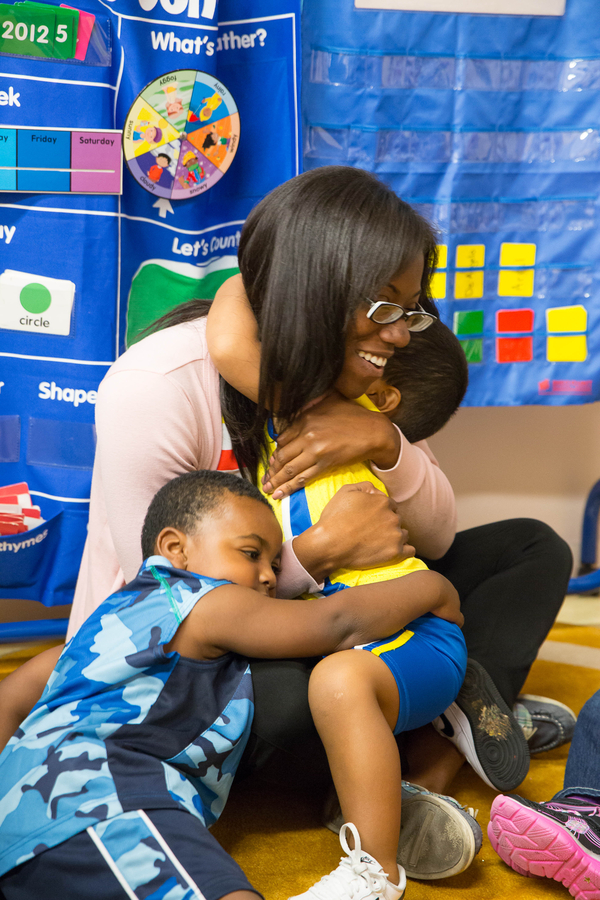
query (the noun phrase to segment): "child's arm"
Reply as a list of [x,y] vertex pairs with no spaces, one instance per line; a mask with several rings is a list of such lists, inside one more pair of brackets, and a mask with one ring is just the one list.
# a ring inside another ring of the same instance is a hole
[[5,678],[0,683],[0,751],[4,748],[11,737],[38,701],[65,645],[59,645],[43,652],[29,660]]
[[260,343],[258,339],[258,327],[243,286],[241,275],[230,279],[218,290],[207,318],[207,341],[210,355],[218,371],[229,384],[253,401],[257,403],[260,371]]
[[458,596],[450,583],[442,576],[432,571],[419,571],[389,582],[346,589],[324,598],[304,603],[267,597],[249,589],[235,585],[222,586],[210,592],[194,609],[182,625],[168,648],[195,658],[210,658],[229,650],[245,655],[263,658],[279,658],[324,655],[393,634],[421,615],[429,611],[460,624],[462,619],[458,606]]

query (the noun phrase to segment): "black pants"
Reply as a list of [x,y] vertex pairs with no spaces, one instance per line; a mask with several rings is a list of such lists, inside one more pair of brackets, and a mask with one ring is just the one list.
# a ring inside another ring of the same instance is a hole
[[[573,559],[568,545],[547,525],[532,519],[514,519],[482,526],[458,533],[449,551],[439,560],[425,560],[429,566],[449,579],[459,592],[465,622],[464,633],[469,655],[485,667],[509,706],[514,703],[539,649],[554,621],[565,595]],[[264,777],[276,782],[315,787],[329,782],[329,773],[325,753],[312,721],[307,698],[308,679],[317,659],[297,660],[253,660],[252,667],[255,697],[255,715],[252,734],[240,765],[241,776],[259,768]]]

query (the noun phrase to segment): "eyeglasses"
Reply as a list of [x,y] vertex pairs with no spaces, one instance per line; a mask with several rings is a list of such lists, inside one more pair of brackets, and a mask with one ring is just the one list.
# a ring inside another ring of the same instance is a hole
[[365,298],[365,302],[369,303],[371,307],[365,315],[377,324],[390,324],[403,319],[405,320],[407,329],[412,332],[418,332],[426,330],[437,318],[434,314],[427,312],[418,304],[415,309],[408,310],[399,305],[390,302]]

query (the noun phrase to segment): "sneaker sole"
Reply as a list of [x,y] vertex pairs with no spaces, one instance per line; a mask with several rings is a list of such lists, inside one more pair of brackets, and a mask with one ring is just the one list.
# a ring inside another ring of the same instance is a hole
[[562,883],[576,900],[600,900],[600,861],[589,855],[562,825],[509,797],[497,797],[492,804],[488,835],[493,848],[503,861],[520,874],[547,877]]
[[512,712],[499,693],[486,671],[475,661],[469,660],[463,685],[455,702],[470,724],[469,732],[462,729],[464,738],[471,747],[473,756],[466,759],[485,781],[496,790],[503,792],[514,790],[524,779],[528,773],[530,760],[529,748],[522,730]]
[[403,796],[400,841],[396,861],[405,869],[407,877],[417,880],[435,880],[450,877],[461,873],[469,867],[480,847],[476,845],[474,833],[462,814],[441,798],[431,795],[416,795],[407,799]]
[[[476,841],[474,832],[461,812],[443,799],[431,794],[407,796],[403,791],[400,841],[398,846],[397,863],[405,869],[406,877],[416,880],[437,880],[459,874],[468,868],[481,846],[481,837]],[[325,826],[332,831],[338,834],[344,821],[336,798],[330,800],[326,813]]]

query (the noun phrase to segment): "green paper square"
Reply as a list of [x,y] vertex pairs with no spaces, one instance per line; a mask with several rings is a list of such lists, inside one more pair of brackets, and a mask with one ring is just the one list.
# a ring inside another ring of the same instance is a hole
[[483,338],[475,338],[473,339],[459,340],[465,354],[466,359],[468,363],[479,363],[483,362]]
[[484,318],[483,310],[470,310],[472,311],[454,312],[454,331],[456,335],[473,334],[480,334],[483,332]]
[[13,6],[6,4],[0,4],[0,53],[8,53],[17,55],[50,58],[54,56],[54,47],[55,25],[56,21],[55,8],[46,6],[42,9],[28,10],[22,4]]
[[[79,10],[73,10],[36,2],[36,0],[24,0],[19,6],[41,11],[51,9],[56,15],[56,21],[53,45],[54,49],[52,57],[62,59],[74,58],[76,49],[79,15]],[[58,37],[67,39],[58,41]],[[58,26],[62,26],[60,32]]]

